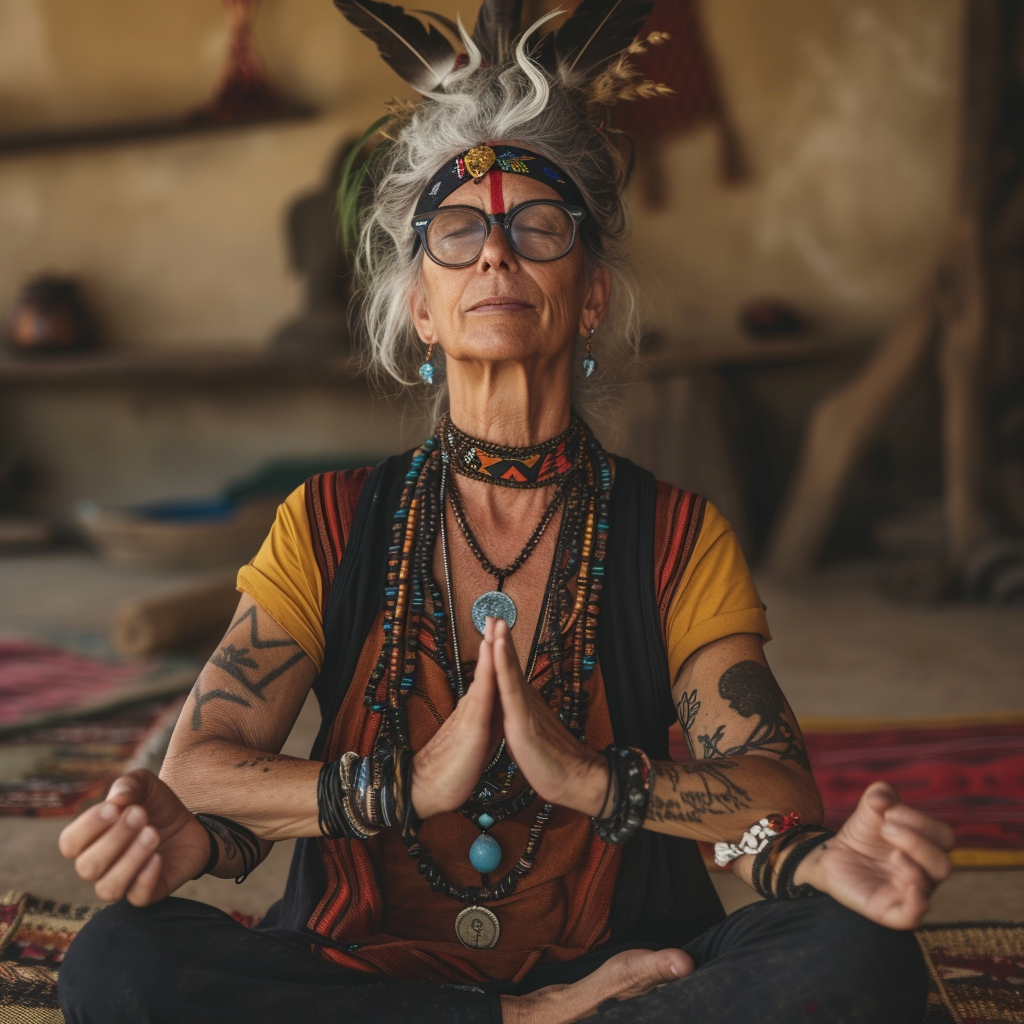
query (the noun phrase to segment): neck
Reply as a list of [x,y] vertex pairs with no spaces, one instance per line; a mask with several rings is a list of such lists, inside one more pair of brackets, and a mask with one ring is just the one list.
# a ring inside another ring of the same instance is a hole
[[480,440],[507,447],[530,447],[541,443],[563,432],[569,426],[571,411],[571,364],[563,358],[534,366],[508,362],[478,362],[470,364],[452,361],[447,364],[451,420],[459,429]]

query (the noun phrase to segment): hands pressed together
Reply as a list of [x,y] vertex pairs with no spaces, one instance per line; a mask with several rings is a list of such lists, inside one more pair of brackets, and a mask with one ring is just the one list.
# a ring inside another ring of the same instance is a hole
[[[502,738],[528,784],[547,802],[594,816],[607,813],[608,773],[606,758],[578,742],[524,677],[506,622],[489,618],[472,685],[446,721],[413,760],[413,804],[421,819],[458,808],[467,800]],[[896,929],[916,928],[927,911],[932,890],[949,875],[953,829],[904,804],[893,786],[875,782],[863,795],[856,810],[834,838],[810,852],[799,866],[794,882],[810,884],[873,921]],[[147,771],[135,771],[114,782],[106,801],[87,810],[61,833],[59,848],[104,901],[126,898],[139,907],[161,900],[199,873],[207,862],[210,848],[206,830],[167,785]]]

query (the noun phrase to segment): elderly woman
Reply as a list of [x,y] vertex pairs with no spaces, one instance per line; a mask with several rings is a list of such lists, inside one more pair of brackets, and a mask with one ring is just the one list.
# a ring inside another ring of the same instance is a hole
[[[837,836],[819,826],[823,812],[797,723],[767,664],[765,613],[731,529],[712,505],[606,453],[573,405],[585,401],[603,345],[636,337],[634,292],[625,258],[624,168],[607,121],[607,105],[635,76],[622,56],[650,5],[587,0],[558,35],[518,34],[518,4],[488,2],[461,59],[439,33],[385,5],[339,0],[339,5],[427,97],[396,115],[370,166],[374,189],[361,221],[362,324],[377,364],[402,379],[416,364],[427,387],[446,390],[446,412],[421,448],[371,469],[313,477],[284,503],[264,547],[239,574],[239,613],[197,682],[177,726],[160,778],[134,771],[64,831],[60,848],[110,906],[83,928],[61,972],[61,1003],[68,1021],[367,1021],[572,1022],[599,1013],[614,1021],[915,1021],[923,1014],[926,975],[912,933],[949,868],[950,829],[909,808],[886,783],[874,784]],[[256,930],[171,893],[201,873],[242,880],[278,840],[299,838],[285,895]],[[725,917],[695,841],[715,842],[717,858],[766,898]],[[312,686],[324,723],[308,761],[278,754]],[[669,760],[667,730],[677,716],[692,759]]]

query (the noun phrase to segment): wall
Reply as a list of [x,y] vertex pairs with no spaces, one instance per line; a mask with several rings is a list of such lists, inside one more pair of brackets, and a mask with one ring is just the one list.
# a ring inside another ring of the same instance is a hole
[[[727,186],[719,179],[714,133],[704,129],[670,144],[666,152],[671,200],[668,210],[635,209],[636,251],[650,293],[649,316],[678,343],[716,343],[734,336],[736,305],[754,295],[776,295],[801,305],[829,338],[877,330],[912,295],[936,259],[946,228],[954,184],[960,0],[704,0],[704,17],[724,90],[754,173],[742,186]],[[78,275],[85,282],[110,346],[124,349],[260,347],[300,303],[300,285],[288,269],[282,218],[289,199],[321,181],[336,144],[377,117],[382,99],[402,91],[399,82],[326,0],[262,0],[256,36],[272,79],[291,96],[316,104],[324,113],[312,121],[219,134],[0,159],[0,309],[7,308],[25,278],[48,269]],[[0,132],[174,116],[204,101],[217,84],[227,39],[215,0],[0,0]],[[52,482],[39,501],[54,511],[93,478],[100,501],[150,497],[170,485],[151,442],[155,424],[132,399],[24,396],[7,410],[1,448],[32,455]],[[316,451],[359,447],[346,412],[324,415],[324,405],[352,409],[353,394],[338,392],[311,402],[278,402],[271,418],[262,399],[224,404],[211,394],[178,403],[173,418],[182,449],[203,451],[205,487],[234,460],[235,440],[215,456],[216,438],[248,433],[254,452],[266,444]],[[99,455],[83,425],[102,415],[116,420]],[[113,457],[132,467],[130,482],[116,482],[100,462]],[[433,7],[452,16],[462,7],[471,18],[475,0],[434,0]]]

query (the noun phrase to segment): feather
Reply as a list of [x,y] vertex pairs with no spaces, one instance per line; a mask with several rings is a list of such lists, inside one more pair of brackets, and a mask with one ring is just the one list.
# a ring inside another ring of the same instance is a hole
[[398,6],[371,0],[334,0],[336,6],[346,18],[377,45],[379,53],[395,72],[414,88],[423,93],[435,91],[444,79],[454,69],[456,54],[450,41],[433,26],[427,26]]
[[567,63],[570,71],[593,73],[618,55],[631,44],[649,17],[653,7],[653,0],[582,0],[574,13],[558,31],[555,37],[555,48],[560,59]]
[[480,49],[484,59],[493,64],[505,63],[511,57],[511,44],[521,30],[523,0],[484,0],[479,12],[472,36],[474,41]]

